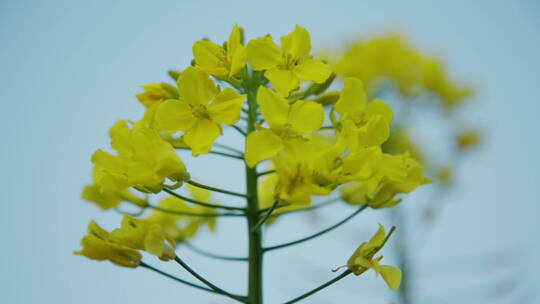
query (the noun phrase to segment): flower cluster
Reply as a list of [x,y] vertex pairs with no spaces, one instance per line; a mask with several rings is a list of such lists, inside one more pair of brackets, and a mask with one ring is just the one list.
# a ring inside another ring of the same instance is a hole
[[[108,233],[92,221],[88,227],[88,233],[81,241],[83,249],[76,253],[97,260],[109,260],[117,265],[135,267],[141,264],[141,249],[165,261],[177,258],[174,251],[176,244],[192,239],[204,226],[213,231],[219,216],[248,217],[250,244],[250,254],[264,254],[258,234],[262,223],[269,223],[285,211],[308,209],[314,197],[338,193],[346,203],[365,207],[386,208],[398,204],[402,195],[430,182],[424,175],[422,165],[411,150],[394,151],[384,148],[392,134],[393,110],[386,102],[369,97],[369,89],[374,76],[359,75],[354,72],[356,62],[348,52],[337,65],[312,56],[310,36],[306,29],[296,26],[292,32],[280,38],[279,45],[269,35],[244,43],[243,30],[235,25],[227,41],[221,45],[207,40],[197,41],[193,46],[192,64],[179,72],[170,72],[175,83],[157,82],[141,86],[144,91],[136,96],[145,109],[143,117],[137,121],[120,120],[109,130],[113,154],[99,149],[92,156],[94,182],[83,189],[82,197],[104,209],[116,208],[124,201],[141,208],[140,218],[125,215],[120,228]],[[242,160],[245,166],[247,194],[202,185],[193,180],[176,150],[190,150],[192,158],[211,153]],[[376,235],[356,251],[346,265],[356,276],[370,268],[381,274],[390,288],[397,289],[401,273],[393,267],[378,264],[381,258],[373,258],[388,239],[382,226]],[[234,129],[246,138],[241,149],[215,144],[226,128]],[[208,190],[245,198],[246,206],[231,206],[212,203]],[[168,195],[155,206],[148,195],[161,193]],[[187,186],[192,198],[185,197],[172,190]],[[213,290],[237,299],[212,285],[206,284]],[[260,303],[254,291],[249,291],[254,303]],[[454,95],[441,89],[441,96]],[[373,58],[361,61],[378,64]],[[220,214],[218,209],[225,209],[228,213]],[[226,153],[215,148],[226,148]],[[152,208],[150,215],[144,212]],[[330,86],[338,90],[329,91]]]

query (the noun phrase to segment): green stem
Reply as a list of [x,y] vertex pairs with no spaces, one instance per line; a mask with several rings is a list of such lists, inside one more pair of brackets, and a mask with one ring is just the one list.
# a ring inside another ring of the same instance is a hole
[[258,174],[257,176],[259,177],[269,174],[275,173],[275,170],[266,170],[268,171],[263,171],[259,173]]
[[197,279],[209,287],[217,293],[224,295],[243,303],[248,303],[245,298],[246,297],[233,294],[230,293],[218,287],[207,280],[200,275],[196,272],[190,267],[181,259],[179,257],[175,257],[175,261],[187,271]]
[[192,287],[210,292],[214,293],[218,293],[214,290],[197,284],[175,277],[170,274],[158,269],[143,262],[142,263],[141,261],[140,266],[146,268],[178,282],[185,284]]
[[333,230],[337,228],[345,223],[354,217],[362,211],[368,207],[367,203],[366,205],[362,206],[350,215],[345,218],[337,223],[327,228],[316,233],[300,239],[293,241],[285,243],[264,248],[265,252],[290,246],[305,242],[306,241],[313,239]]
[[[211,191],[240,197],[247,198],[251,195],[249,194],[244,194],[227,190],[222,189],[205,185],[198,183],[192,180],[188,180],[187,183],[192,185],[193,186]],[[244,208],[239,208],[242,209]]]
[[[226,206],[208,203],[199,201],[179,194],[169,189],[165,188],[164,187],[163,191],[166,192],[171,195],[178,198],[189,202],[197,205],[201,205],[206,207],[223,209],[228,210],[235,210],[244,211],[245,209],[246,208],[238,207]],[[191,185],[191,182],[187,182],[190,183]]]
[[349,270],[347,270],[342,273],[333,279],[308,292],[298,297],[284,303],[282,304],[290,304],[295,303],[329,286],[349,275],[352,272]]
[[289,214],[305,212],[315,210],[319,208],[327,206],[341,201],[341,198],[335,198],[330,200],[318,203],[304,208],[277,212],[271,215],[270,217],[276,217]]
[[160,206],[147,205],[146,207],[165,213],[180,215],[188,216],[209,217],[237,217],[244,216],[244,214],[238,213],[229,212],[219,213],[200,213],[190,212],[178,211],[170,209],[159,207]]
[[[245,137],[246,135],[247,137],[247,133],[239,127],[235,125],[231,125],[235,130]],[[249,118],[248,116],[248,120],[249,122]]]
[[279,203],[279,200],[276,200],[270,208],[266,213],[257,223],[253,229],[255,231],[259,229],[261,229],[260,228],[270,216],[274,210],[278,207]]
[[[258,229],[254,229],[260,219],[258,196],[257,173],[256,167],[252,168],[245,164],[246,187],[248,196],[247,201],[247,209],[246,216],[247,220],[248,244],[248,301],[252,304],[263,304],[263,261],[262,232]],[[248,134],[255,131],[255,124],[257,120],[257,111],[256,92],[258,88],[258,82],[256,78],[256,74],[252,73],[250,78],[246,79],[244,83],[246,92],[248,97],[248,115],[247,130]]]
[[243,152],[239,150],[224,144],[218,143],[217,143],[212,144],[216,147],[224,149],[234,153],[240,154],[238,155],[241,156],[243,155]]
[[[207,153],[212,154],[213,154],[222,156],[235,159],[242,160],[244,159],[243,155],[238,155],[212,150]],[[183,150],[191,150],[190,148],[184,147],[176,147],[176,149]]]

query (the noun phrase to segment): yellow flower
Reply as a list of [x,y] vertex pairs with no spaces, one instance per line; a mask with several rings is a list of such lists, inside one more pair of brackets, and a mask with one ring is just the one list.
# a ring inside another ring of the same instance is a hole
[[79,251],[73,253],[77,255],[81,255],[94,260],[108,260],[117,265],[128,267],[135,267],[139,266],[142,257],[140,253],[136,250],[124,245],[116,243],[110,240],[110,234],[97,225],[94,221],[91,221],[88,226],[88,234],[82,238],[81,243],[83,248]]
[[105,191],[96,183],[98,180],[100,175],[97,169],[94,168],[93,173],[94,184],[86,185],[83,189],[81,196],[82,198],[98,205],[102,209],[108,209],[117,207],[122,201],[126,201],[138,206],[144,206],[146,203],[144,199],[140,198],[131,192],[127,186],[116,189],[106,189],[109,191]]
[[[178,242],[186,241],[194,236],[198,232],[202,225],[206,225],[212,232],[215,228],[216,217],[203,217],[179,215],[155,210],[146,219],[146,221],[158,224],[161,226],[166,237]],[[159,207],[165,209],[174,211],[198,213],[214,213],[214,209],[198,205],[191,205],[176,197],[167,197],[159,202]],[[210,202],[210,192],[204,189],[192,186],[189,183],[187,186],[193,198],[198,201],[205,202]]]
[[479,145],[480,143],[480,135],[477,131],[471,130],[466,130],[461,132],[456,135],[456,140],[458,148],[462,150],[465,150],[473,148]]
[[133,249],[143,250],[156,256],[163,261],[167,261],[175,258],[176,256],[174,251],[176,247],[174,241],[166,236],[162,228],[159,224],[154,223],[141,219],[136,219],[126,215],[122,220],[121,227],[114,230],[110,233],[110,240],[115,243],[120,244]]
[[341,56],[328,56],[328,60],[334,57],[342,57],[337,60],[333,60],[333,70],[339,75],[345,77],[356,77],[364,81],[370,92],[374,92],[390,80],[397,88],[399,92],[406,97],[416,97],[426,92],[432,93],[441,100],[443,109],[451,109],[461,104],[464,99],[472,95],[471,89],[455,83],[449,78],[441,63],[435,58],[420,53],[407,44],[403,38],[397,35],[385,35],[368,40],[359,40],[350,44]]
[[212,42],[205,40],[197,41],[193,46],[193,53],[196,65],[203,71],[207,73],[218,77],[229,78],[236,77],[241,78],[241,73],[246,65],[246,51],[242,43],[242,35],[241,30],[236,24],[231,31],[228,41],[222,47]]
[[367,203],[373,208],[384,208],[393,206],[401,201],[395,198],[396,195],[402,193],[409,193],[421,185],[431,183],[431,181],[423,176],[423,171],[421,165],[407,154],[397,155],[381,154],[379,159],[375,160],[375,174],[367,180],[354,182],[342,188],[341,193],[342,199],[348,203],[362,205]]
[[350,119],[356,124],[362,124],[368,122],[373,118],[379,116],[388,124],[392,121],[393,117],[392,109],[387,104],[380,100],[374,100],[367,104],[367,97],[363,83],[360,79],[348,77],[344,79],[344,86],[340,94],[339,98],[334,107],[334,110],[341,115],[340,119],[342,120]]
[[297,25],[293,31],[289,34],[281,37],[281,45],[279,48],[269,36],[250,41],[247,46],[247,59],[253,69],[257,71],[262,70],[266,70],[265,75],[277,92],[282,96],[288,96],[291,91],[298,88],[300,81],[310,81],[316,83],[324,83],[331,74],[331,69],[327,64],[319,60],[315,60],[310,56],[311,46],[309,33],[303,28]]
[[232,125],[237,122],[240,117],[241,106],[245,99],[245,95],[239,95],[235,90],[228,88],[221,91],[210,78],[208,74],[193,67],[187,67],[180,75],[178,79],[179,93],[179,100],[173,99],[167,100],[158,105],[155,115],[155,128],[169,132],[184,131],[183,140],[192,150],[193,156],[210,152],[213,141],[221,134],[221,125]]
[[379,229],[371,239],[367,242],[362,243],[348,260],[347,265],[348,269],[356,275],[360,275],[369,269],[373,269],[377,275],[381,275],[390,289],[395,290],[398,288],[401,282],[401,272],[399,268],[392,266],[378,264],[384,256],[374,257],[382,248],[395,229],[395,227],[392,228],[388,235],[385,234],[385,230],[383,226],[379,224]]
[[133,187],[143,191],[159,192],[162,188],[166,177],[180,185],[182,181],[189,179],[189,175],[186,170],[184,165],[170,144],[161,138],[159,134],[154,130],[142,127],[129,129],[125,121],[120,120],[110,129],[111,147],[119,153],[115,155],[98,149],[92,156],[92,161],[96,168],[94,183],[100,186],[102,192],[115,192],[122,188]]
[[283,98],[270,89],[260,86],[257,95],[257,100],[262,114],[270,128],[268,129],[263,128],[249,134],[246,140],[246,149],[245,158],[248,165],[252,167],[262,160],[270,158],[274,156],[286,145],[292,141],[304,140],[303,136],[315,131],[319,129],[323,122],[324,118],[324,111],[321,105],[311,101],[305,101],[299,100],[290,106],[285,98]]
[[399,154],[408,152],[413,158],[422,163],[425,164],[426,160],[421,151],[421,147],[414,141],[407,129],[402,126],[394,126],[391,134],[388,140],[383,147],[385,152],[393,154]]
[[136,96],[140,103],[147,107],[147,108],[159,102],[167,99],[176,98],[177,95],[176,88],[175,88],[169,84],[165,83],[153,83],[149,84],[140,86],[143,88],[144,92],[136,95]]

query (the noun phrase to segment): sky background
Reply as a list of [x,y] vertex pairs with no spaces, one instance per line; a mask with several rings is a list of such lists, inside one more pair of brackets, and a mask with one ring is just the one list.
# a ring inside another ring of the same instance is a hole
[[[540,4],[536,1],[319,1],[54,1],[0,0],[0,123],[4,139],[0,152],[2,201],[0,205],[0,228],[4,235],[0,255],[0,303],[229,303],[228,300],[186,287],[143,269],[126,269],[72,255],[91,218],[109,229],[117,225],[121,217],[113,212],[104,213],[79,198],[80,188],[90,180],[90,155],[95,149],[108,147],[107,129],[119,118],[138,119],[143,110],[134,97],[140,84],[166,80],[166,69],[186,67],[191,58],[191,43],[203,37],[223,42],[235,22],[245,28],[248,39],[270,33],[275,37],[289,33],[296,23],[309,29],[315,47],[337,46],[359,35],[394,29],[406,34],[417,47],[442,57],[454,77],[475,84],[479,93],[464,115],[474,124],[482,127],[486,135],[482,149],[469,155],[459,168],[457,189],[447,198],[448,205],[415,254],[416,271],[413,282],[417,303],[540,303],[538,292],[539,214],[538,181],[540,146],[538,142],[540,99]],[[285,250],[267,254],[265,286],[268,303],[280,303],[316,286],[334,276],[328,270],[344,263],[356,246],[374,232],[376,222],[386,223],[380,212],[367,211],[346,226],[319,239]],[[380,279],[370,275],[350,277],[305,303],[386,303],[393,298]],[[351,210],[342,205],[315,218],[289,217],[267,231],[266,244],[294,239],[331,224]],[[246,268],[240,263],[215,262],[181,247],[179,251],[193,267],[232,291],[243,292]],[[235,218],[221,221],[218,234],[198,237],[195,244],[224,254],[241,255],[245,252],[244,223]],[[204,178],[207,183],[240,190],[243,182],[229,174],[241,168],[233,162],[224,163],[206,155],[187,164],[194,176]],[[172,263],[162,263],[150,257],[146,260],[179,276],[190,277]],[[423,198],[428,190],[421,189],[415,197]]]

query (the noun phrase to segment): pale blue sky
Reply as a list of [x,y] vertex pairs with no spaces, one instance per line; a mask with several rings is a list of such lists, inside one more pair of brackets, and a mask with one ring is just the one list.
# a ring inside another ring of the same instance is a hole
[[[89,219],[95,219],[108,228],[114,227],[121,217],[112,213],[104,213],[79,199],[80,187],[89,181],[91,152],[108,145],[107,130],[119,117],[137,119],[143,110],[133,97],[139,90],[137,85],[167,79],[164,70],[183,67],[190,62],[191,43],[203,37],[223,41],[234,23],[245,27],[248,39],[271,32],[275,37],[288,33],[296,23],[309,29],[316,46],[339,44],[356,35],[391,29],[406,33],[415,44],[444,58],[452,74],[475,84],[479,92],[476,103],[467,110],[467,117],[488,132],[484,147],[460,166],[458,190],[449,197],[448,206],[418,255],[419,277],[414,283],[419,291],[421,303],[479,303],[473,299],[490,299],[489,303],[514,303],[540,281],[533,271],[538,271],[539,225],[538,173],[540,169],[538,135],[540,48],[540,5],[535,1],[268,1],[19,1],[0,1],[0,122],[4,136],[0,156],[2,173],[0,179],[2,194],[0,229],[5,235],[1,252],[0,302],[5,303],[229,303],[224,299],[185,287],[142,269],[124,269],[70,255],[77,248]],[[371,210],[346,227],[318,240],[268,256],[266,281],[268,304],[281,302],[330,278],[329,269],[344,262],[357,243],[350,243],[355,233],[367,238],[379,218]],[[391,297],[379,279],[350,277],[305,303],[356,303],[360,292],[366,303],[383,303]],[[237,263],[217,263],[185,251],[186,259],[216,282],[242,293],[245,268]],[[205,235],[197,240],[201,246],[232,254],[243,254],[244,223],[227,219],[216,236]],[[342,208],[313,221],[290,218],[269,232],[268,242],[277,242],[280,237],[292,238],[332,223],[349,209]],[[227,176],[234,164],[221,165],[215,158],[201,158],[188,165],[197,177],[211,171],[208,182],[231,188],[240,187],[241,182]],[[498,260],[486,254],[501,249],[511,249],[512,254]],[[175,266],[149,260],[183,277],[189,277]],[[498,297],[496,291],[513,287],[509,297]]]

